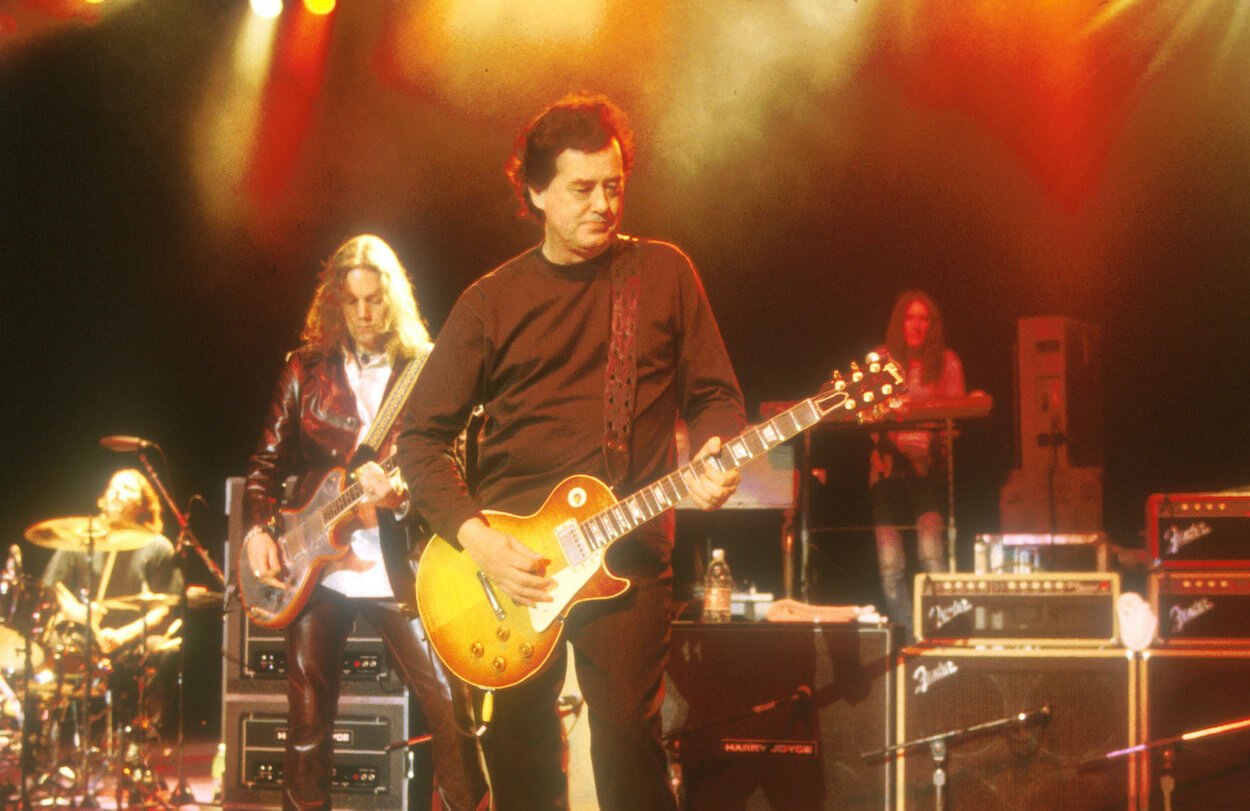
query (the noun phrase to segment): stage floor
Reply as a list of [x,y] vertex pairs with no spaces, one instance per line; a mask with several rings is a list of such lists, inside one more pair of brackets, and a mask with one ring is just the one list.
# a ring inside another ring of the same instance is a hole
[[[184,763],[185,777],[194,801],[179,807],[193,811],[197,809],[213,809],[221,807],[214,797],[216,788],[212,773],[212,763],[217,747],[217,739],[200,739],[186,741]],[[174,789],[178,783],[177,753],[173,745],[163,745],[149,753],[150,763],[165,789],[145,804],[138,800],[122,800],[121,808],[159,808],[166,805]],[[71,793],[53,797],[42,789],[31,789],[31,808],[82,808],[82,796]],[[104,777],[94,792],[100,809],[119,809],[116,793],[117,778],[111,774]],[[16,798],[7,798],[2,805],[6,809],[22,807]]]

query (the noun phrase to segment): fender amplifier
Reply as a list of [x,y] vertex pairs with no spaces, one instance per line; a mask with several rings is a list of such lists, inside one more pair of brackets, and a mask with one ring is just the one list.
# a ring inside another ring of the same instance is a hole
[[1250,571],[1220,571],[1167,571],[1150,574],[1149,590],[1151,605],[1158,619],[1157,637],[1160,642],[1171,645],[1195,645],[1207,647],[1222,645],[1250,646]]
[[940,641],[946,644],[1111,645],[1118,639],[1116,603],[1120,593],[1120,579],[1117,573],[1042,573],[1013,575],[921,574],[916,575],[914,594],[914,625],[918,641]]
[[1168,569],[1204,569],[1217,568],[1250,569],[1250,493],[1172,493],[1150,495],[1146,508],[1146,528],[1150,553],[1157,567]]

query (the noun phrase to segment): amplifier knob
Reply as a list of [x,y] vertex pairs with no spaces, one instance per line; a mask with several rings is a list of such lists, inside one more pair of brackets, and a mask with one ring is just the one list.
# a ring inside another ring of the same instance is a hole
[[493,660],[492,664],[496,672],[503,672],[506,667],[506,662],[503,657],[497,657]]
[[484,647],[481,642],[476,641],[471,644],[470,649],[471,654],[476,658],[480,658],[484,653]]
[[500,626],[496,631],[496,635],[499,640],[505,642],[509,639],[510,633],[508,629],[504,626]]
[[528,658],[532,657],[534,651],[532,645],[528,643],[522,643],[519,648],[520,652],[524,658]]

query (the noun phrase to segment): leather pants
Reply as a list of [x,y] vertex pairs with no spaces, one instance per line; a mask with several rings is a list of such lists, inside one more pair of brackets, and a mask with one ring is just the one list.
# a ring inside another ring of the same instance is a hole
[[346,640],[358,615],[370,622],[387,644],[392,665],[419,702],[432,738],[430,743],[436,785],[444,808],[458,811],[484,807],[487,790],[474,739],[460,732],[456,713],[463,704],[462,685],[450,678],[429,647],[420,622],[377,601],[347,598],[331,590],[318,586],[301,614],[286,628],[288,663],[289,731],[285,754],[283,808],[288,809],[329,809],[333,758],[333,730],[340,690],[341,670]]

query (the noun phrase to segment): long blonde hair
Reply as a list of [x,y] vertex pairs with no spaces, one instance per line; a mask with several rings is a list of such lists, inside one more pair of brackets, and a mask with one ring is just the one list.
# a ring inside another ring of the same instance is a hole
[[301,339],[310,346],[326,353],[348,346],[350,341],[341,306],[346,275],[354,269],[366,269],[378,273],[389,312],[389,323],[385,325],[387,335],[386,351],[392,359],[412,357],[430,342],[429,334],[421,316],[406,271],[392,248],[381,238],[371,234],[362,234],[348,239],[336,249],[321,271],[320,281],[305,321]]

